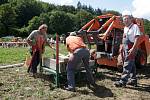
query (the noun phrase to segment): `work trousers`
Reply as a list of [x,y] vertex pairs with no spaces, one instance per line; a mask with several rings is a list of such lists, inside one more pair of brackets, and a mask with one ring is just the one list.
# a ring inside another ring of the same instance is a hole
[[40,52],[38,51],[36,51],[32,53],[32,57],[31,62],[28,69],[28,72],[37,73],[37,67],[40,62],[41,57],[40,56]]
[[124,60],[123,71],[120,82],[124,84],[126,84],[129,79],[132,81],[135,81],[136,79],[136,71],[135,60],[135,56],[137,52],[137,51],[133,53],[135,54],[131,54],[133,55],[129,57],[128,52],[132,46],[130,47],[129,45],[132,43],[127,39],[125,40],[124,38],[124,44],[125,42],[124,47],[124,53],[123,51],[124,55],[123,53],[124,57]]
[[136,70],[135,61],[133,60],[129,60],[124,62],[123,71],[121,78],[120,82],[121,80],[121,83],[126,84],[128,81],[129,78],[131,81],[135,81],[136,79]]
[[78,48],[80,49],[76,49],[72,55],[71,53],[67,66],[67,75],[68,87],[71,88],[75,88],[75,77],[74,73],[76,68],[78,65],[79,63],[80,65],[81,61],[83,62],[86,72],[86,76],[89,83],[93,84],[95,83],[92,73],[91,68],[89,66],[89,58],[90,54],[88,49],[84,48]]

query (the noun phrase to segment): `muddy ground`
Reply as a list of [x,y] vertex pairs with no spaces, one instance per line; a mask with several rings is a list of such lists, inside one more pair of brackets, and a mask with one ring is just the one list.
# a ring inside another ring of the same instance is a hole
[[[116,88],[113,84],[113,82],[119,78],[121,74],[115,69],[103,67],[100,67],[98,71],[99,71],[98,75],[96,77],[96,82],[99,86],[95,89],[89,89],[86,84],[86,80],[82,80],[75,83],[77,83],[76,89],[78,90],[75,92],[69,92],[60,88],[54,88],[54,87],[51,80],[52,76],[42,75],[43,76],[39,75],[36,79],[32,77],[26,72],[27,68],[22,66],[22,67],[9,68],[5,69],[0,69],[0,100],[150,100],[150,64],[147,65],[147,66],[137,70],[138,86],[139,87],[133,87],[128,85],[124,88]],[[79,75],[78,79],[83,79]],[[65,84],[66,80],[65,79],[61,81],[63,81]]]

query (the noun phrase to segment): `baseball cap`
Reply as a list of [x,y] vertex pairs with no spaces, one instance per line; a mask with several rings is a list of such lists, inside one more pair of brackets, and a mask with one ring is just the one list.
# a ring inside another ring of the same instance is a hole
[[70,32],[70,36],[76,36],[77,35],[76,32]]

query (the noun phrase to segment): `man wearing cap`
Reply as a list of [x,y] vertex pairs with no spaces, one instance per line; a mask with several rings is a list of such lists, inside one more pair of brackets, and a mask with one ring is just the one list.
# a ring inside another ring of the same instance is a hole
[[122,87],[127,85],[125,84],[134,85],[132,86],[137,86],[136,70],[135,61],[135,56],[138,48],[137,47],[138,40],[140,35],[141,35],[141,33],[138,26],[137,25],[133,23],[133,18],[131,14],[127,11],[126,11],[122,14],[123,16],[123,22],[125,26],[124,28],[123,41],[122,40],[123,45],[121,49],[121,50],[123,54],[124,63],[123,68],[123,72],[120,80],[115,82],[114,85],[117,87]]
[[37,67],[40,62],[42,53],[44,53],[45,47],[46,42],[52,49],[52,47],[49,43],[47,36],[47,25],[45,24],[41,24],[43,25],[39,26],[38,30],[35,30],[31,32],[31,33],[27,38],[27,42],[31,47],[32,48],[31,53],[32,57],[31,62],[28,69],[28,72],[32,72],[33,74],[33,76],[35,76],[37,72]]
[[67,76],[68,86],[64,88],[69,91],[75,91],[75,79],[74,72],[78,64],[82,61],[83,61],[85,69],[86,69],[86,73],[87,79],[89,83],[90,84],[94,86],[96,86],[92,73],[92,72],[89,66],[89,58],[90,54],[88,48],[87,50],[86,46],[83,41],[82,38],[78,37],[75,32],[71,32],[70,34],[71,35],[67,37],[66,40],[66,45],[67,49],[70,53],[69,62],[68,60],[67,69]]

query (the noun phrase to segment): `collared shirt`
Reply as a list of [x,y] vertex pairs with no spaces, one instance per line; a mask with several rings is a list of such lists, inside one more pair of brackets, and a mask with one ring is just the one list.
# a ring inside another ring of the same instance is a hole
[[124,32],[127,38],[132,42],[136,41],[135,40],[135,37],[141,35],[141,33],[139,28],[136,24],[132,24],[127,27],[125,25],[124,30]]
[[66,46],[67,44],[70,51],[68,52],[72,52],[79,48],[86,48],[86,46],[83,41],[82,38],[75,36],[68,36],[66,39]]

